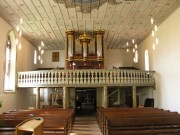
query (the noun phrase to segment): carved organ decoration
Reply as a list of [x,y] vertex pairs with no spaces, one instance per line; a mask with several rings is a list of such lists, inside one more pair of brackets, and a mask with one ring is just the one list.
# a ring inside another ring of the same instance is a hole
[[67,55],[66,63],[67,69],[103,69],[104,67],[104,39],[103,41],[104,35],[104,31],[102,30],[97,30],[93,32],[92,31],[91,37],[88,33],[84,32],[83,33],[79,35],[79,33],[73,30],[68,30],[67,32],[66,30],[67,40]]

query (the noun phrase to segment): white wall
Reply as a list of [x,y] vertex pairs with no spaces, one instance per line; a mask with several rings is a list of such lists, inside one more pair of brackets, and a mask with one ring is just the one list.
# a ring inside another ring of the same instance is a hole
[[[39,68],[57,68],[57,67],[61,68],[65,68],[65,60],[66,56],[65,55],[65,51],[63,50],[45,50],[45,53],[42,55],[43,63],[39,65]],[[60,58],[59,57],[59,62],[52,62],[52,52],[59,52]]]
[[[1,18],[0,19],[0,30],[1,28],[0,37],[0,101],[3,101],[2,108],[0,108],[0,113],[13,109],[22,108],[27,108],[29,96],[28,97],[26,89],[16,89],[16,92],[14,93],[4,93],[4,82],[5,58],[5,54],[6,42],[7,36],[12,29],[12,27],[6,22]],[[24,71],[36,69],[38,65],[34,65],[33,62],[33,55],[34,47],[28,42],[23,38],[21,36],[20,42],[21,40],[22,47],[20,51],[17,47],[17,54],[16,63],[17,61],[16,68],[17,72],[20,71]]]
[[180,91],[180,84],[179,86],[180,80],[180,8],[178,8],[174,13],[161,24],[158,28],[157,37],[158,35],[159,40],[159,44],[154,51],[152,47],[153,40],[151,36],[151,35],[141,43],[141,44],[139,48],[140,55],[139,53],[140,63],[136,66],[144,70],[144,55],[145,49],[148,49],[149,53],[150,65],[150,70],[155,70],[156,72],[156,90],[154,91],[155,103],[157,107],[171,110],[180,112],[180,97],[179,99]]
[[[133,65],[133,55],[134,55],[130,49],[130,51],[128,54],[125,49],[121,50],[123,49],[116,50],[118,49],[107,49],[105,55],[106,53],[105,60],[105,68],[110,69],[112,69],[113,66],[118,67],[132,67]],[[43,61],[43,63],[39,65],[39,68],[55,68],[59,67],[61,68],[65,68],[65,64],[66,60],[65,62],[66,57],[65,52],[64,50],[45,50],[45,52],[42,57]],[[59,52],[60,56],[60,58],[59,62],[52,62],[52,52]],[[125,58],[127,59],[124,59]]]
[[106,66],[104,66],[108,69],[112,69],[114,65],[114,67],[132,67],[133,65],[133,55],[134,55],[130,49],[129,53],[126,52],[126,49],[107,49],[106,52],[105,60],[106,62]]

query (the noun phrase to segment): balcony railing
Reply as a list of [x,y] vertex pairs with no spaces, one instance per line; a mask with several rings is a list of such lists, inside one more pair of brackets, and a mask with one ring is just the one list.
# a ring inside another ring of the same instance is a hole
[[139,86],[155,86],[155,73],[154,71],[150,71],[130,70],[124,70],[114,69],[112,70],[46,70],[36,71],[18,72],[17,85],[19,87],[59,87],[63,86],[74,87],[100,87],[105,85],[110,86],[130,86],[134,85]]

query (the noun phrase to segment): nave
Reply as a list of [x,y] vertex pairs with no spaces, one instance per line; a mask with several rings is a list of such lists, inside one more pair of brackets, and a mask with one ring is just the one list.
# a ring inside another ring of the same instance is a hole
[[57,108],[45,109],[23,110],[12,110],[8,112],[4,112],[4,113],[0,115],[0,135],[46,135],[148,135],[180,135],[180,115],[179,113],[161,109],[149,107],[139,108],[111,107],[109,108],[97,108],[97,112],[85,111],[77,112],[73,109],[67,109]]
[[75,117],[75,120],[73,125],[72,130],[70,134],[71,135],[102,135],[102,134],[99,127],[97,122],[96,113],[91,113],[87,114],[81,115],[77,114]]

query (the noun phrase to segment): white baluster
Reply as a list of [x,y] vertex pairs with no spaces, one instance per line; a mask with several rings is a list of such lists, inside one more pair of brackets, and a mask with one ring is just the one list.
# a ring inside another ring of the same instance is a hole
[[91,70],[91,84],[94,84],[95,82],[94,74],[94,70]]
[[57,73],[58,74],[57,79],[57,83],[60,84],[61,84],[61,71],[59,69]]
[[146,81],[145,77],[145,73],[143,72],[142,71],[143,77],[143,83],[147,82]]
[[113,84],[116,84],[117,80],[116,79],[116,74],[114,70],[112,72],[112,78]]
[[109,84],[109,77],[110,79],[109,74],[110,74],[108,70],[105,71],[106,80],[106,84]]
[[19,83],[21,86],[22,82],[22,75],[23,74],[19,73],[19,78],[18,76],[19,80]]
[[131,85],[132,81],[132,72],[134,71],[130,70],[129,73],[129,82]]
[[39,73],[42,75],[40,75],[41,83],[42,85],[44,83],[43,76],[43,72]]
[[88,77],[87,75],[87,79],[88,79],[87,83],[90,84],[90,76],[91,74],[89,69],[87,72]]
[[127,83],[131,82],[130,81],[130,74],[129,70],[126,71],[127,79]]
[[30,79],[29,77],[30,81],[30,84],[32,84],[32,75],[33,73],[28,74],[30,75]]
[[101,70],[99,70],[99,84],[102,84],[103,82],[103,78],[102,75],[103,77]]
[[112,84],[112,71],[109,71],[109,78],[110,82],[109,80],[110,84]]
[[148,83],[148,75],[146,71],[145,73],[146,79],[146,83]]
[[126,72],[127,71],[123,70],[124,79],[124,83],[127,83],[127,79]]
[[142,71],[141,74],[141,83],[144,83],[144,75]]
[[73,73],[73,84],[76,84],[76,71],[71,72]]
[[62,80],[62,84],[66,83],[64,81],[65,73],[64,69],[61,73],[62,77],[61,75],[62,79],[61,82]]
[[83,84],[87,84],[85,83],[86,81],[86,71],[82,71]]
[[83,74],[81,70],[80,73],[80,84],[83,84]]
[[136,83],[136,73],[137,72],[133,71],[134,72],[133,83]]
[[102,83],[105,84],[105,72],[106,71],[102,70]]
[[139,70],[139,82],[141,85],[141,72]]
[[120,70],[120,83],[123,83],[123,70]]
[[76,83],[79,84],[80,84],[80,73],[81,72],[77,71],[76,78]]
[[117,78],[117,82],[119,85],[120,81],[120,71],[118,70],[116,70]]
[[22,72],[21,77],[21,84],[25,83],[24,82],[23,78],[24,80],[24,74]]
[[94,71],[95,84],[98,84],[97,75],[97,71]]
[[51,78],[50,79],[51,74],[52,73],[48,72],[48,79],[47,77],[48,81],[48,84],[50,84]]
[[72,84],[72,71],[69,71],[69,84]]
[[57,74],[58,74],[56,70],[54,73],[54,84],[57,84]]

